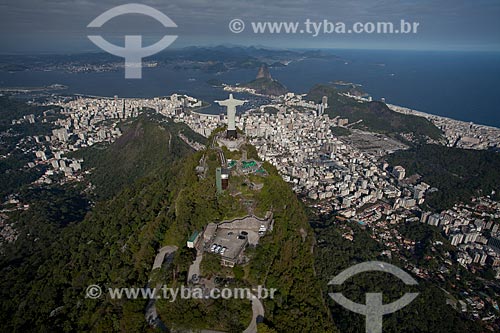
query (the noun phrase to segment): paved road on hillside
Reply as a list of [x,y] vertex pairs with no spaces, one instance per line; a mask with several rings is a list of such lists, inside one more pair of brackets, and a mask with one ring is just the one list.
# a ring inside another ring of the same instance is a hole
[[[161,321],[158,315],[155,304],[156,302],[155,295],[156,297],[157,291],[162,287],[159,282],[155,287],[154,293],[153,297],[149,301],[146,307],[145,313],[145,317],[148,323],[164,332],[168,332],[169,331],[165,324]],[[157,255],[155,258],[152,270],[158,269],[165,265],[167,266],[171,264],[174,258],[175,253],[179,247],[176,246],[165,246],[159,250]],[[149,284],[147,288],[150,288]]]
[[264,318],[264,308],[261,301],[256,297],[252,295],[253,296],[251,300],[252,304],[252,310],[253,314],[252,319],[249,325],[245,330],[243,333],[257,333],[257,324],[262,322]]
[[194,275],[197,275],[199,279],[200,275],[200,266],[203,256],[203,251],[198,249],[196,258],[190,266],[188,272],[188,276],[187,280],[188,284],[192,279]]

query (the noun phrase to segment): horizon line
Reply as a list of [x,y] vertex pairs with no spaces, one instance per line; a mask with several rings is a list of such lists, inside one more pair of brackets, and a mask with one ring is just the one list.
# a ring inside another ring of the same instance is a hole
[[[277,51],[294,50],[298,51],[317,50],[323,50],[327,51],[338,50],[378,51],[423,52],[451,52],[484,53],[500,53],[500,48],[490,49],[486,49],[480,48],[476,49],[466,48],[418,48],[396,47],[357,47],[353,46],[329,47],[310,47],[306,46],[302,47],[276,47],[265,45],[260,45],[256,44],[252,45],[227,43],[229,44],[186,45],[184,46],[172,46],[157,54],[165,53],[193,48],[207,48],[211,49],[220,48],[240,48],[247,49],[252,48],[264,50],[273,50]],[[0,52],[0,56],[30,56],[28,55],[36,56],[63,55],[67,56],[85,54],[109,54],[109,53],[96,49],[88,50],[84,50],[72,52],[56,51],[40,51],[27,52],[23,51],[15,52]]]

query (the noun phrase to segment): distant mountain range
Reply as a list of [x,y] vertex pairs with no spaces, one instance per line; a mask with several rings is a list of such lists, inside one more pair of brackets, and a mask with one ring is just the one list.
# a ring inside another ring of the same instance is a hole
[[[263,64],[270,64],[270,68],[284,67],[291,61],[297,61],[305,59],[338,59],[338,57],[326,51],[276,50],[253,47],[240,47],[217,46],[213,47],[190,47],[179,49],[168,49],[147,59],[150,62],[154,62],[159,66],[172,66],[176,69],[195,69],[214,73],[227,71],[233,69],[257,69]],[[88,65],[97,67],[104,66],[114,63],[121,63],[123,59],[106,53],[83,53],[79,54],[43,55],[0,55],[0,71],[23,71],[33,69],[57,69],[70,71],[77,66]],[[98,68],[101,72],[104,68]],[[112,70],[111,67],[104,70]]]

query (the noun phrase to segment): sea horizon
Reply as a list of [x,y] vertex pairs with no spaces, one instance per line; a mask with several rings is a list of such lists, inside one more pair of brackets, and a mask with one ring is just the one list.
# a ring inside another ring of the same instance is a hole
[[[500,105],[500,96],[495,93],[495,88],[500,85],[500,61],[495,52],[477,51],[435,51],[335,49],[336,50],[318,49],[335,55],[338,59],[307,59],[300,61],[293,61],[283,68],[271,68],[271,75],[286,86],[292,92],[300,94],[305,93],[316,84],[343,81],[360,85],[362,89],[376,100],[384,99],[388,103],[429,114],[487,126],[500,127],[500,118],[497,105]],[[84,95],[147,98],[170,95],[174,93],[190,95],[208,102],[224,97],[227,93],[220,88],[213,87],[206,82],[211,79],[216,79],[231,85],[247,82],[255,78],[257,69],[239,69],[221,73],[209,73],[198,70],[177,70],[166,67],[144,68],[144,74],[142,80],[124,80],[122,70],[106,72],[72,73],[57,71],[40,71],[0,72],[0,87],[18,87],[45,86],[53,84],[63,84],[69,88],[55,93],[72,95],[79,94]]]

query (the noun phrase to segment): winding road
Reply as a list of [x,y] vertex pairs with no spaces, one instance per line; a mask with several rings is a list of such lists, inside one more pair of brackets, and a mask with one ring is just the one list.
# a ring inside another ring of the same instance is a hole
[[252,301],[252,310],[253,314],[252,319],[249,325],[243,332],[244,333],[257,333],[257,324],[262,322],[264,318],[264,308],[261,301],[254,295],[252,293],[251,303]]
[[[169,331],[165,324],[161,320],[158,315],[156,308],[156,295],[157,291],[161,288],[161,284],[159,282],[155,287],[153,297],[149,301],[146,307],[145,312],[145,317],[148,323],[164,332],[168,332]],[[155,258],[152,270],[159,269],[165,264],[167,266],[171,264],[174,258],[175,253],[179,247],[175,246],[166,246],[161,248]],[[150,288],[149,284],[147,288]]]

